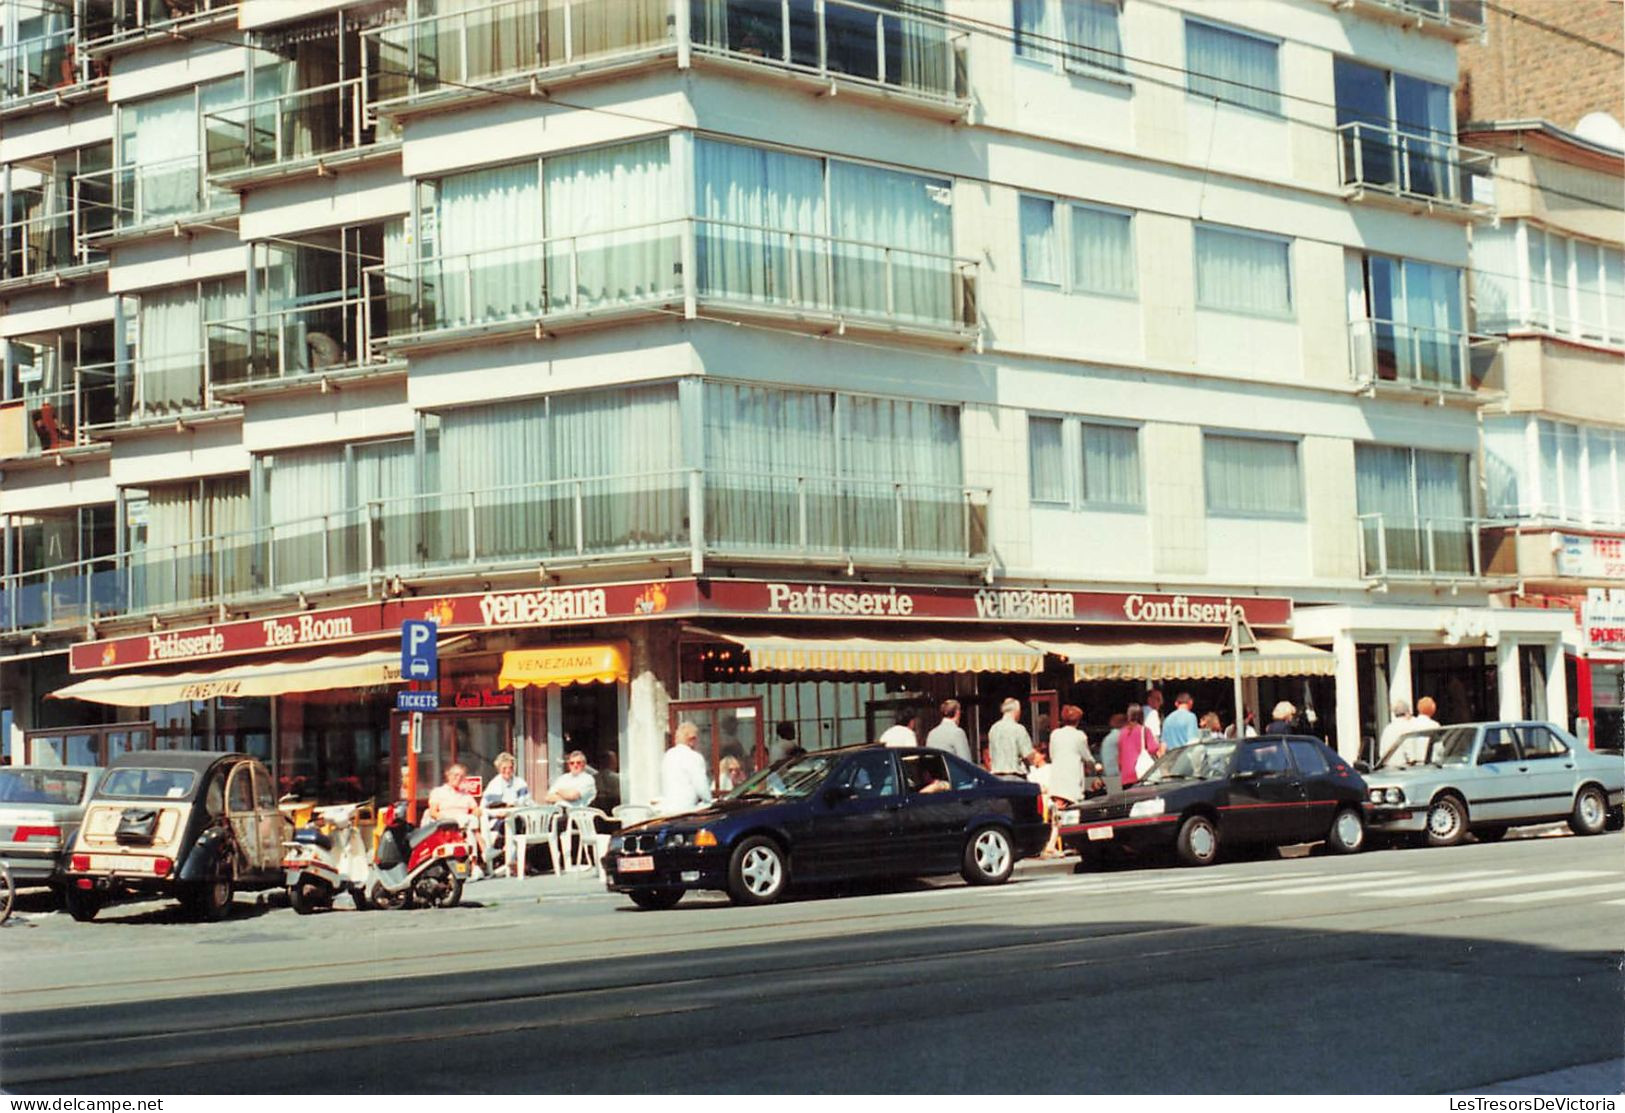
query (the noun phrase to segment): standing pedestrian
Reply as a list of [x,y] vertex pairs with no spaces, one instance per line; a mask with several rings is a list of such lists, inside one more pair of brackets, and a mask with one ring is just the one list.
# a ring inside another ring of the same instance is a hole
[[1088,778],[1100,770],[1089,747],[1086,734],[1079,728],[1083,717],[1082,709],[1074,705],[1064,705],[1059,714],[1063,725],[1051,733],[1050,742],[1051,793],[1056,798],[1067,803],[1074,803],[1083,799]]
[[699,736],[698,727],[690,720],[679,724],[674,731],[672,744],[663,757],[661,769],[661,792],[660,805],[662,814],[673,815],[691,811],[711,801],[712,795],[705,760],[693,746]]
[[1160,756],[1163,751],[1161,745],[1144,723],[1144,713],[1140,705],[1129,705],[1126,714],[1126,723],[1119,735],[1117,746],[1119,772],[1123,789],[1127,789],[1139,780],[1140,774],[1138,767],[1141,754],[1145,753],[1154,758]]
[[1431,696],[1423,696],[1417,702],[1417,712],[1412,730],[1437,729],[1441,724],[1434,718],[1437,707],[1436,703]]
[[1202,716],[1199,724],[1200,734],[1200,739],[1204,741],[1222,737],[1223,733],[1221,720],[1217,712],[1209,711]]
[[1021,704],[1018,699],[1008,698],[1001,705],[1002,718],[989,731],[990,771],[997,773],[1023,774],[1022,765],[1034,748],[1027,730],[1020,724]]
[[1120,791],[1122,787],[1118,762],[1118,745],[1122,730],[1127,723],[1126,715],[1122,713],[1113,713],[1108,722],[1108,730],[1101,742],[1100,762],[1104,768],[1105,786],[1108,792]]
[[1163,694],[1160,689],[1153,688],[1148,690],[1142,710],[1144,718],[1144,725],[1151,733],[1154,738],[1161,739],[1163,726],[1160,711],[1163,701]]
[[955,755],[968,762],[973,761],[967,735],[960,723],[962,708],[958,700],[949,698],[940,705],[941,720],[929,733],[926,741],[927,745]]
[[918,714],[912,706],[905,706],[897,712],[895,724],[886,730],[879,739],[882,744],[894,748],[910,748],[919,746],[919,739],[916,729]]
[[1189,692],[1180,692],[1175,700],[1175,710],[1169,714],[1162,726],[1160,739],[1167,748],[1177,748],[1195,740],[1199,730],[1198,721],[1192,709],[1194,701]]
[[1294,734],[1293,721],[1296,717],[1297,709],[1290,701],[1282,700],[1275,705],[1272,714],[1272,721],[1265,729],[1265,734]]

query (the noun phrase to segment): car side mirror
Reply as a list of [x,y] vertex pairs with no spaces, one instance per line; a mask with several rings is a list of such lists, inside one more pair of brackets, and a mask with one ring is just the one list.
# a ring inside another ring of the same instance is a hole
[[855,797],[857,792],[851,785],[838,785],[825,788],[823,795],[826,805],[832,806]]
[[1370,772],[1372,768],[1369,762],[1362,760],[1357,760],[1354,764],[1355,771],[1364,775]]

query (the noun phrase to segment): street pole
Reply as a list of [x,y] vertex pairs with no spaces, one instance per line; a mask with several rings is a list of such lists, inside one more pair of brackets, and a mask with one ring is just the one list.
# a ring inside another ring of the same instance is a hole
[[1235,736],[1238,741],[1245,736],[1245,722],[1244,718],[1239,611],[1233,605],[1230,610],[1230,646],[1234,659],[1233,670],[1233,692],[1235,708]]

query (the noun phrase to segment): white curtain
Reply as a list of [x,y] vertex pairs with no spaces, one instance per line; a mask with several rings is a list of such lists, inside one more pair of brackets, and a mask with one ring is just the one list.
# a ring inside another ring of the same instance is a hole
[[1416,381],[1460,387],[1467,385],[1462,344],[1461,272],[1457,269],[1405,260],[1402,265],[1405,290],[1404,321],[1412,327],[1400,339],[1413,341]]
[[[367,566],[367,545],[371,546],[374,566],[387,567],[410,563],[417,550],[424,510],[432,500],[415,497],[417,466],[414,443],[410,437],[354,445],[352,456],[352,468],[342,505],[354,509],[344,520],[342,560],[349,569],[359,571]],[[379,504],[376,520],[368,506],[375,501]]]
[[1541,503],[1536,513],[1542,516],[1560,519],[1564,517],[1565,500],[1562,486],[1561,447],[1557,423],[1543,419],[1537,421],[1539,454]]
[[1191,92],[1236,105],[1277,115],[1281,114],[1277,46],[1274,42],[1188,19],[1185,23],[1188,88]]
[[137,353],[138,398],[143,415],[157,415],[201,408],[203,404],[203,309],[196,285],[189,283],[184,286],[145,292],[140,297],[138,313],[139,333]]
[[1483,226],[1474,228],[1472,245],[1474,296],[1477,327],[1484,332],[1505,332],[1522,322],[1518,275],[1520,270],[1516,241],[1516,225],[1510,221],[1498,227]]
[[1505,516],[1520,517],[1533,512],[1533,507],[1525,504],[1529,498],[1527,420],[1524,416],[1486,417],[1483,422],[1484,464],[1486,487],[1486,513],[1493,517]]
[[553,500],[554,536],[569,545],[577,543],[578,517],[581,543],[588,553],[646,548],[674,548],[686,544],[687,477],[681,471],[681,424],[675,383],[553,396],[549,418],[552,479],[581,481],[557,486]]
[[1120,72],[1124,69],[1118,24],[1119,6],[1116,0],[1063,0],[1062,9],[1065,37],[1070,49],[1068,53],[1068,68],[1094,68]]
[[736,548],[791,550],[801,545],[803,524],[808,549],[837,549],[837,492],[833,396],[826,392],[799,391],[741,384],[706,382],[704,393],[706,524],[709,538]]
[[543,235],[536,163],[527,161],[446,177],[439,182],[435,206],[437,263],[431,264],[430,285],[423,291],[425,300],[438,306],[437,321],[442,327],[487,322],[541,312],[541,273],[537,245]]
[[1527,266],[1531,298],[1530,323],[1537,327],[1551,327],[1554,323],[1554,291],[1548,270],[1547,239],[1545,231],[1525,223],[1523,227],[1527,238]]
[[1072,206],[1072,283],[1075,290],[1118,295],[1132,295],[1136,288],[1135,262],[1132,241],[1131,218],[1126,214],[1109,212],[1078,206]]
[[250,588],[253,549],[252,518],[247,475],[209,478],[200,484],[196,481],[155,486],[148,491],[145,548],[136,554],[138,605],[149,607],[239,594]]
[[[1413,572],[1421,570],[1421,555],[1411,451],[1405,448],[1364,444],[1356,444],[1356,479],[1357,513],[1362,516],[1361,526],[1367,571],[1375,572],[1385,567],[1390,571]],[[1381,515],[1380,519],[1370,519],[1366,515]],[[1386,548],[1386,563],[1381,551]]]
[[267,571],[277,589],[321,580],[323,571],[323,549],[327,546],[329,529],[338,530],[345,522],[341,515],[327,523],[315,515],[334,514],[345,509],[342,448],[328,448],[275,453],[264,470],[267,496],[267,524],[272,541],[272,562]]
[[1585,428],[1584,433],[1587,463],[1589,521],[1599,524],[1610,524],[1619,521],[1619,508],[1615,486],[1616,471],[1614,453],[1616,434],[1610,430],[1598,428]]
[[1235,232],[1200,224],[1195,230],[1197,303],[1201,307],[1272,316],[1287,316],[1293,311],[1290,288],[1289,241]]
[[1424,529],[1422,556],[1428,571],[1463,573],[1471,571],[1473,564],[1471,548],[1476,542],[1475,531],[1467,520],[1471,514],[1470,457],[1462,454],[1417,450],[1414,455],[1417,487],[1417,505]]
[[826,264],[827,246],[820,237],[827,231],[821,159],[699,138],[695,144],[697,205],[700,219],[696,240],[700,292],[714,296],[827,307],[829,299]]
[[1058,284],[1056,232],[1054,221],[1054,202],[1044,198],[1021,196],[1019,216],[1022,260],[1022,275],[1025,281],[1053,285]]
[[1015,37],[1015,53],[1020,56],[1047,59],[1053,56],[1053,44],[1045,40],[1050,36],[1048,10],[1048,0],[1013,0],[1013,22]]
[[949,256],[952,250],[951,182],[886,169],[832,160],[828,168],[834,236],[858,242],[836,246],[835,295],[838,308],[869,314],[941,323],[953,320],[955,268]]
[[913,401],[843,395],[837,396],[848,546],[861,550],[897,551],[899,547],[917,552],[963,555],[965,550],[963,481],[958,407]]
[[1401,184],[1409,192],[1438,197],[1454,197],[1459,189],[1453,131],[1451,89],[1446,86],[1395,73],[1392,78],[1396,130],[1401,133],[1408,177],[1402,179]]
[[199,125],[196,93],[191,87],[184,91],[123,106],[121,166],[130,168],[127,176],[118,182],[115,203],[132,225],[166,215],[191,213],[198,208],[200,178],[197,157],[199,150]]
[[1573,244],[1574,269],[1576,278],[1577,322],[1579,335],[1584,339],[1600,341],[1604,333],[1599,245],[1577,239]]
[[1606,340],[1615,345],[1625,342],[1625,252],[1617,248],[1603,248],[1601,255],[1603,274],[1603,308],[1606,319]]
[[1064,426],[1062,419],[1032,416],[1028,420],[1030,487],[1030,497],[1034,503],[1067,504],[1067,471],[1063,441]]
[[1084,423],[1082,427],[1083,476],[1082,495],[1086,503],[1115,506],[1138,506],[1143,504],[1138,430],[1130,427],[1099,425]]
[[682,213],[684,192],[672,173],[668,137],[590,150],[544,160],[544,186],[548,304],[553,310],[572,310],[672,296],[676,291],[681,238],[676,220]]
[[1297,516],[1302,510],[1302,492],[1297,442],[1289,441],[1215,435],[1209,435],[1204,438],[1205,473],[1208,510],[1219,514],[1278,517]]

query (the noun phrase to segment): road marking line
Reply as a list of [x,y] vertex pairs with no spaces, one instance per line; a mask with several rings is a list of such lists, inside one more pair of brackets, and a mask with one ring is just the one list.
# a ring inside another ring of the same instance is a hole
[[1578,880],[1609,875],[1607,871],[1585,870],[1555,871],[1536,877],[1525,873],[1468,881],[1454,881],[1384,890],[1380,894],[1383,898],[1443,895],[1480,889],[1547,884],[1554,881]]
[[1417,875],[1412,871],[1397,871],[1393,876],[1383,877],[1368,874],[1360,877],[1309,885],[1291,884],[1271,890],[1267,895],[1308,895],[1370,888],[1378,890],[1396,881],[1410,881]]
[[[1493,903],[1511,903],[1515,904],[1532,903],[1537,901],[1618,893],[1625,884],[1625,880],[1617,879],[1604,883],[1569,887],[1552,890],[1541,890],[1483,898],[1476,898],[1476,902]],[[1605,902],[1611,904],[1625,903],[1625,899]]]
[[[1303,877],[1283,877],[1230,883],[1213,882],[1206,885],[1184,884],[1172,891],[1186,893],[1255,890],[1288,891],[1297,887],[1324,884],[1348,884],[1352,885],[1384,883],[1397,879],[1408,879],[1417,875],[1415,870],[1381,870],[1365,872],[1357,875],[1316,874]],[[1336,879],[1323,882],[1317,879],[1327,877]]]

